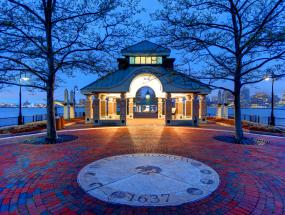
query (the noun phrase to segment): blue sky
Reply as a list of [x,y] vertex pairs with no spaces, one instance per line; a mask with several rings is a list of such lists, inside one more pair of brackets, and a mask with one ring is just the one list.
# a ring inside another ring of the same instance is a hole
[[[93,81],[96,80],[96,76],[91,74],[89,75],[85,75],[80,73],[76,73],[74,77],[64,77],[65,83],[60,83],[60,87],[55,91],[55,98],[58,100],[63,100],[63,92],[66,88],[70,90],[76,85],[81,88]],[[142,0],[141,5],[147,10],[137,17],[143,20],[143,22],[147,24],[152,21],[148,14],[153,12],[159,8],[159,3],[155,0]],[[0,103],[5,102],[18,103],[18,87],[9,87],[0,91]],[[24,101],[28,100],[33,103],[45,103],[45,94],[37,91],[33,92],[29,92],[24,89],[23,92],[23,99]],[[252,85],[250,87],[251,94],[257,91],[265,92],[269,93],[271,89],[270,81],[264,81],[258,84]],[[281,96],[282,93],[285,92],[285,84],[284,79],[276,82],[275,87],[275,91],[278,96]],[[76,99],[85,97],[79,93],[78,93]],[[171,57],[177,57],[174,52]],[[213,92],[214,95],[217,92]]]

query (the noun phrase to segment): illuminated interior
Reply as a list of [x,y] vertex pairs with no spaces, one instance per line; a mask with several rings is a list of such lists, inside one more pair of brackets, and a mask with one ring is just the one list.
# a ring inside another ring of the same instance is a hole
[[129,63],[133,65],[136,64],[140,64],[138,65],[145,64],[162,64],[162,57],[160,56],[137,56],[135,57],[129,57]]

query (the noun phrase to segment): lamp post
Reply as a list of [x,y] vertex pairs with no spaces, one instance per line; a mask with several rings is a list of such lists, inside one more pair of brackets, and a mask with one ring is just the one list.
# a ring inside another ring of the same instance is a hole
[[22,81],[28,81],[29,79],[29,78],[25,76],[26,77],[22,77],[22,75],[20,72],[19,87],[19,110],[18,121],[18,125],[22,125],[23,123],[22,108]]
[[20,82],[19,89],[19,110],[18,121],[18,125],[22,125],[23,124],[22,113],[22,89],[21,84]]
[[275,126],[275,122],[274,109],[274,87],[275,79],[277,78],[272,70],[271,75],[270,77],[266,77],[265,80],[268,81],[271,79],[271,113],[270,120],[269,124],[272,126]]

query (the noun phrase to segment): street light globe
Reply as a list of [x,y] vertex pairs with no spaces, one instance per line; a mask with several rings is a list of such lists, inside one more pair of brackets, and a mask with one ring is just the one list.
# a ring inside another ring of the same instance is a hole
[[147,100],[150,99],[150,94],[148,90],[145,97]]
[[264,77],[266,78],[263,80],[268,81],[270,80],[270,77]]
[[30,80],[29,79],[29,77],[22,77],[21,80],[26,81]]

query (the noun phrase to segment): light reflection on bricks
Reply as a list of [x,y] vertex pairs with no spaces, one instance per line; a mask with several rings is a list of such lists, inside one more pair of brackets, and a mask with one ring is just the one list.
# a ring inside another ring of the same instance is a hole
[[[151,126],[133,126],[122,128],[109,128],[98,130],[88,130],[71,132],[79,138],[73,141],[56,145],[42,145],[10,144],[1,146],[0,155],[0,214],[11,213],[34,214],[43,213],[60,214],[85,213],[89,212],[95,214],[125,214],[129,213],[146,214],[211,214],[285,214],[285,140],[272,137],[261,137],[268,144],[262,145],[240,145],[224,143],[213,138],[219,135],[229,135],[225,132],[211,131],[204,131],[195,129],[163,127],[154,125]],[[162,207],[150,208],[108,204],[93,198],[84,192],[77,184],[77,174],[81,168],[95,160],[114,155],[135,153],[137,152],[160,153],[178,155],[198,160],[214,168],[220,175],[221,183],[218,189],[209,197],[200,201],[175,207]],[[23,142],[24,138],[7,140],[0,140],[0,144],[8,141],[15,142]]]

